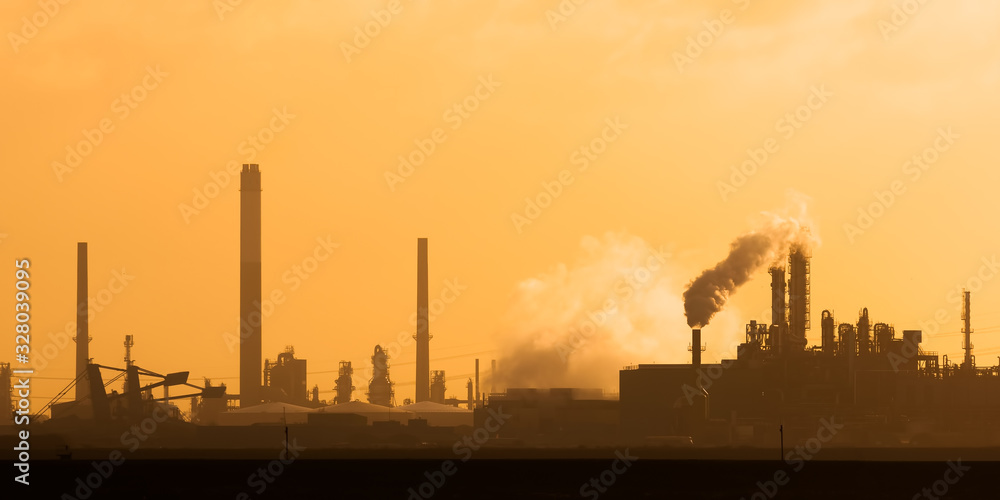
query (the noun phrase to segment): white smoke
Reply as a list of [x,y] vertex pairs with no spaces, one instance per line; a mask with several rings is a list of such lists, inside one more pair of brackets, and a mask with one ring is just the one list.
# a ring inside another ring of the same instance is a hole
[[[677,272],[668,249],[655,249],[641,238],[623,233],[609,233],[600,238],[586,237],[582,239],[579,257],[571,265],[559,264],[543,275],[523,281],[517,286],[497,337],[501,355],[498,361],[497,386],[499,390],[515,387],[583,387],[617,391],[619,370],[625,365],[635,363],[686,363],[690,361],[689,345],[691,336],[684,314],[682,287],[690,273]],[[730,346],[742,339],[742,322],[736,313],[719,315],[711,331],[706,330],[704,340],[717,346]]]

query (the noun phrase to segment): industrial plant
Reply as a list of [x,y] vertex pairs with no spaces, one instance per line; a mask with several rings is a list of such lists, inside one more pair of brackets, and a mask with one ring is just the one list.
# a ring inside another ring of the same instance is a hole
[[891,323],[874,321],[865,307],[860,309],[856,322],[837,322],[831,310],[821,311],[820,345],[808,346],[810,295],[809,260],[803,253],[792,248],[787,265],[770,268],[772,299],[770,323],[751,320],[746,326],[744,342],[738,345],[735,359],[723,359],[717,364],[703,364],[700,356],[704,346],[700,328],[692,329],[691,364],[642,364],[626,367],[620,371],[620,405],[622,429],[633,437],[671,435],[693,436],[695,444],[766,445],[778,442],[780,428],[787,443],[814,435],[818,419],[834,416],[846,427],[837,435],[840,444],[860,446],[976,446],[1000,444],[1000,366],[978,367],[971,344],[971,292],[963,294],[964,359],[957,363],[921,348],[921,330],[897,330]]
[[[480,390],[480,359],[474,359],[474,377],[466,380],[464,398],[447,397],[446,373],[431,367],[428,303],[428,239],[417,238],[416,287],[416,384],[414,400],[397,401],[389,352],[379,344],[371,347],[371,379],[356,381],[353,363],[341,360],[330,380],[307,380],[307,361],[290,345],[266,360],[262,351],[263,325],[261,279],[261,172],[257,164],[244,164],[241,172],[239,364],[239,394],[231,394],[224,384],[190,383],[187,371],[158,373],[137,364],[130,353],[138,338],[125,336],[123,366],[95,364],[89,355],[88,280],[88,245],[82,241],[77,248],[77,319],[75,379],[31,417],[37,434],[50,436],[53,449],[63,450],[115,444],[116,433],[96,430],[128,427],[152,415],[167,415],[170,422],[153,439],[160,447],[189,449],[262,447],[277,429],[295,426],[296,435],[310,447],[348,447],[378,444],[450,446],[457,436],[482,427],[492,415],[510,415],[504,425],[488,433],[492,442],[526,447],[637,444],[652,446],[773,447],[802,441],[815,431],[817,419],[833,416],[844,427],[835,440],[841,446],[877,446],[1000,445],[1000,366],[977,366],[972,340],[972,293],[963,294],[963,356],[959,362],[922,349],[920,330],[897,330],[891,322],[879,320],[860,304],[857,317],[821,311],[819,345],[810,345],[810,253],[808,247],[789,239],[774,250],[782,259],[767,266],[771,280],[771,318],[765,321],[749,320],[733,358],[703,364],[706,339],[702,330],[734,288],[748,280],[754,269],[736,269],[726,260],[691,283],[684,299],[692,341],[675,348],[691,350],[690,364],[636,364],[620,369],[618,394],[585,387],[494,387],[498,365],[491,359],[490,391]],[[2,423],[12,423],[11,365],[0,366]],[[335,397],[329,402],[320,399],[319,385],[332,386]],[[190,413],[179,410],[177,400],[190,401]],[[733,253],[760,246],[744,246],[737,240]]]
[[[216,427],[282,423],[314,423],[325,428],[335,427],[355,432],[357,422],[399,433],[391,424],[438,424],[447,423],[449,428],[472,425],[475,403],[470,390],[468,399],[446,398],[445,371],[430,369],[430,340],[428,312],[428,240],[420,237],[417,242],[417,326],[416,401],[396,402],[394,384],[390,377],[390,355],[379,345],[375,345],[371,357],[372,376],[363,387],[365,402],[358,399],[351,361],[341,361],[334,384],[335,397],[328,403],[320,399],[318,383],[310,392],[307,382],[307,360],[297,357],[291,344],[273,358],[262,359],[261,220],[261,173],[258,164],[243,164],[240,180],[240,303],[239,334],[240,394],[230,394],[224,384],[214,386],[207,378],[201,386],[188,383],[188,371],[160,374],[134,364],[130,354],[136,340],[133,335],[125,335],[124,367],[95,364],[89,354],[88,267],[88,244],[80,241],[77,248],[77,286],[75,379],[31,417],[32,423],[41,426],[39,433],[49,432],[64,439],[67,447],[97,445],[103,442],[88,431],[109,426],[134,424],[159,411],[177,423]],[[2,393],[0,426],[14,422],[10,364],[0,364],[0,384],[9,389]],[[186,416],[174,402],[189,399],[191,410]],[[194,441],[175,441],[195,448],[197,441],[216,442],[203,436]],[[109,388],[122,378],[121,392]]]

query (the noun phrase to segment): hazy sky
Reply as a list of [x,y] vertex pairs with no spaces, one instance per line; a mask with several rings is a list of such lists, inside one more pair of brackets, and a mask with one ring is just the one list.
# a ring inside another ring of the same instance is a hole
[[[726,254],[730,240],[752,227],[756,213],[782,208],[790,188],[811,198],[809,210],[822,245],[813,254],[811,345],[819,343],[819,311],[832,309],[838,322],[855,322],[861,306],[898,329],[925,329],[925,348],[960,358],[956,291],[971,286],[978,365],[994,365],[1000,352],[998,302],[997,162],[1000,5],[989,1],[909,2],[618,1],[341,2],[244,0],[239,4],[187,0],[154,6],[133,2],[67,3],[50,17],[32,0],[0,6],[8,45],[0,51],[3,93],[0,253],[13,275],[13,259],[32,259],[32,346],[37,355],[74,318],[76,242],[90,244],[90,291],[99,310],[91,318],[91,354],[97,363],[122,366],[124,334],[135,334],[134,359],[153,372],[190,371],[195,384],[206,375],[238,392],[238,353],[227,346],[227,334],[237,334],[239,302],[239,179],[226,173],[227,164],[260,163],[263,188],[263,289],[284,294],[263,325],[263,353],[272,360],[287,344],[308,361],[310,380],[330,400],[338,360],[355,362],[355,398],[363,399],[371,349],[414,330],[417,237],[429,237],[431,298],[461,291],[431,322],[431,368],[448,370],[448,394],[463,398],[475,358],[501,357],[510,337],[564,328],[651,249],[665,249],[669,261],[657,271],[657,293],[640,294],[644,313],[605,338],[623,343],[610,355],[584,345],[570,359],[595,361],[590,379],[561,374],[553,385],[600,385],[615,391],[620,364],[687,360],[688,326],[676,315],[683,286]],[[706,362],[718,360],[724,341],[738,340],[749,319],[768,320],[769,278],[762,273],[734,296],[721,319],[705,327]],[[72,343],[37,373],[35,398],[48,400],[73,374]],[[410,343],[390,361],[397,402],[413,395],[414,346]],[[304,278],[293,270],[316,252],[319,238],[339,245]],[[123,270],[131,278],[124,287],[108,282]],[[560,298],[532,310],[535,295]],[[13,277],[5,301],[13,312]],[[400,156],[423,163],[400,168]],[[732,172],[751,158],[744,177]],[[13,360],[12,341],[0,358]],[[13,313],[2,321],[13,332]]]

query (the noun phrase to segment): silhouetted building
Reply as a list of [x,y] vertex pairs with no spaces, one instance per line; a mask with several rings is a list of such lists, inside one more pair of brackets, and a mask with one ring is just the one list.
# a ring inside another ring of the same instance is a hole
[[388,407],[393,405],[393,398],[394,394],[393,385],[389,377],[388,366],[388,354],[384,351],[380,345],[376,345],[371,359],[373,367],[373,375],[369,384],[368,397],[369,403]]
[[335,389],[336,393],[335,400],[336,405],[349,402],[352,398],[352,394],[355,388],[352,381],[353,373],[352,363],[349,361],[340,361],[339,365],[338,376]]
[[[898,338],[892,325],[872,322],[867,308],[861,309],[857,324],[838,323],[828,309],[822,312],[821,345],[805,348],[809,295],[808,258],[793,250],[790,259],[788,334],[785,341],[783,309],[783,270],[772,267],[772,325],[747,323],[744,341],[739,347],[736,359],[723,359],[717,364],[704,364],[694,355],[691,364],[639,364],[620,370],[621,431],[626,440],[648,442],[666,437],[692,436],[695,443],[707,445],[774,445],[778,425],[783,425],[786,443],[815,436],[815,421],[834,415],[848,423],[848,429],[838,435],[841,444],[900,444],[905,442],[933,444],[934,436],[948,435],[951,445],[978,445],[990,435],[993,444],[1000,444],[1000,434],[991,429],[1000,422],[1000,366],[966,369],[967,361],[958,366],[920,348],[922,337],[920,330],[904,330]],[[955,435],[963,435],[966,441],[956,441]],[[972,330],[967,321],[962,330]]]
[[281,402],[299,405],[308,404],[307,377],[307,362],[303,359],[296,359],[294,355],[294,347],[288,346],[285,351],[277,356],[277,361],[272,364],[269,360],[265,360],[264,376],[266,396],[270,402]]
[[503,393],[491,394],[485,409],[476,409],[475,414],[477,428],[482,427],[491,410],[499,414],[510,415],[497,432],[497,436],[541,444],[607,444],[617,441],[620,417],[618,401],[613,397],[604,395],[602,389],[560,388],[543,389],[529,388],[512,388]]
[[445,371],[441,370],[435,370],[431,372],[430,401],[440,404],[445,404],[445,394],[446,390],[445,377]]

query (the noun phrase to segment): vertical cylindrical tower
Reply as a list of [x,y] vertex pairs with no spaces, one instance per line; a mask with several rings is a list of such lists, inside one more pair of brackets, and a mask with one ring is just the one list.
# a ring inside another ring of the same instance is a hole
[[771,305],[772,323],[774,336],[771,340],[773,352],[778,355],[784,354],[786,349],[784,345],[787,339],[788,327],[786,316],[786,293],[785,268],[776,266],[769,269],[772,280],[771,285],[772,296]]
[[871,325],[867,308],[863,308],[859,316],[856,335],[858,348],[858,356],[867,356],[873,352],[871,334]]
[[824,310],[821,314],[821,338],[822,352],[826,355],[833,356],[836,350],[835,333],[835,321],[830,310]]
[[963,322],[962,332],[964,336],[963,348],[965,352],[963,368],[970,370],[973,368],[973,358],[972,351],[974,346],[971,343],[971,292],[963,289],[963,302],[961,318]]
[[772,278],[771,288],[772,294],[772,298],[771,302],[772,306],[772,325],[783,325],[786,321],[785,312],[786,314],[786,305],[785,300],[786,294],[785,271],[784,267],[772,267],[769,271]]
[[418,238],[417,303],[417,328],[415,337],[417,350],[416,361],[416,376],[415,401],[420,402],[428,400],[430,391],[429,348],[428,290],[428,263],[427,259],[428,247],[427,238]]
[[[86,242],[78,242],[77,294],[76,309],[76,368],[76,377],[87,373],[87,367],[89,360],[89,315],[88,292],[88,248]],[[75,392],[76,400],[81,401],[89,395],[90,386],[85,378],[77,382]]]
[[809,328],[809,266],[809,258],[801,248],[793,248],[789,257],[789,269],[788,304],[788,337],[783,344],[782,348],[787,347],[787,352],[799,352],[804,350],[807,343],[806,333]]
[[468,409],[472,410],[475,406],[473,391],[473,383],[471,378],[467,382],[467,403]]
[[243,164],[241,173],[240,264],[240,407],[254,406],[261,403],[262,314],[261,307],[261,178],[258,164]]
[[700,367],[701,363],[701,329],[692,329],[692,343],[691,347],[692,355],[692,365],[695,367]]

